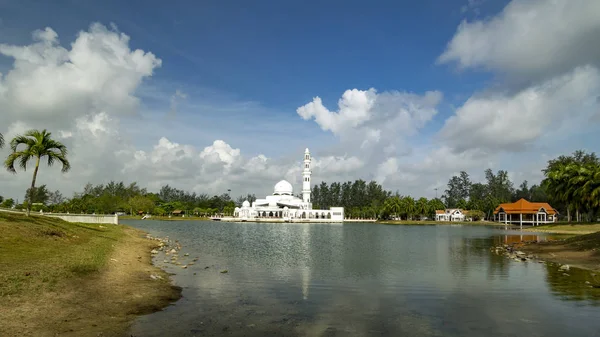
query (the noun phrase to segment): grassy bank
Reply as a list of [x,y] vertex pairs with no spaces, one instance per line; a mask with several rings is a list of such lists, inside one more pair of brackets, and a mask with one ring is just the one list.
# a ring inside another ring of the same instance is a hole
[[[600,271],[600,231],[595,233],[579,235],[565,239],[552,241],[528,244],[524,244],[520,249],[534,254],[541,259],[563,264],[567,264],[589,270]],[[600,282],[600,277],[597,281]]]
[[[206,217],[178,217],[174,216],[170,218],[167,216],[152,216],[151,218],[145,219],[147,220],[151,220],[172,221],[204,221],[211,220],[210,218]],[[119,219],[128,220],[142,220],[142,216],[131,216],[127,215],[125,216],[119,216]]]
[[524,231],[533,232],[540,232],[558,234],[589,234],[594,233],[600,231],[600,224],[549,224],[547,225],[537,226],[524,229]]
[[[150,251],[157,243],[144,238],[141,232],[124,226],[68,223],[58,219],[39,216],[26,217],[18,214],[0,213],[0,296],[4,309],[0,311],[0,336],[32,335],[40,336],[71,335],[75,336],[86,335],[122,336],[132,319],[138,314],[147,313],[160,309],[180,296],[180,289],[171,286],[166,273],[152,266]],[[156,280],[150,279],[151,274],[161,276]]]
[[395,225],[462,225],[485,226],[499,226],[504,227],[505,225],[501,223],[494,222],[480,221],[470,221],[472,222],[467,221],[461,222],[455,221],[449,222],[451,221],[419,221],[397,220],[381,220],[376,223]]

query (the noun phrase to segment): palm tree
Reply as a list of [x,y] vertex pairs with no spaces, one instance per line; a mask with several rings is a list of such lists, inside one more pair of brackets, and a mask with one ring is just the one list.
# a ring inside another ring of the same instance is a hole
[[2,134],[0,132],[0,147],[1,149],[4,145],[4,139]]
[[[15,162],[18,161],[19,166],[26,172],[28,162],[32,159],[36,160],[31,186],[28,194],[27,215],[29,216],[32,202],[31,197],[34,191],[37,175],[39,168],[40,161],[43,157],[47,157],[47,165],[51,166],[58,160],[62,165],[62,173],[70,171],[70,164],[67,158],[67,151],[66,146],[59,142],[51,139],[51,133],[44,129],[43,131],[35,130],[29,130],[23,135],[18,135],[12,140],[10,144],[12,152],[5,161],[5,166],[8,171],[12,173],[16,173]],[[19,145],[24,145],[25,149],[19,149]]]
[[415,201],[412,197],[408,196],[403,198],[402,202],[404,207],[404,212],[407,216],[407,220],[412,220],[412,216],[414,215],[416,210]]
[[597,209],[600,208],[600,164],[594,168],[590,175],[589,179],[585,183],[583,187],[583,192],[587,195],[589,207],[593,209]]
[[426,198],[422,197],[418,199],[416,203],[416,209],[417,213],[420,217],[427,216],[429,212],[428,209],[428,201]]
[[546,170],[544,173],[546,177],[543,181],[543,184],[546,186],[547,190],[554,200],[565,203],[567,212],[567,219],[570,223],[570,216],[571,200],[569,192],[569,182],[570,178],[568,172],[567,165],[559,165],[557,164],[552,167]]
[[399,197],[395,196],[387,199],[384,204],[383,210],[387,213],[392,214],[393,214],[394,219],[402,210],[402,206],[401,201]]

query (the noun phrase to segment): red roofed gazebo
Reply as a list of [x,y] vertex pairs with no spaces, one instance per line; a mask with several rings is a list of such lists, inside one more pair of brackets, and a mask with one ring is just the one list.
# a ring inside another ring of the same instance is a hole
[[504,203],[499,205],[494,211],[494,215],[497,215],[497,221],[507,224],[511,223],[519,223],[522,228],[522,224],[530,224],[534,226],[541,224],[551,223],[556,222],[558,212],[547,203],[540,203],[530,202],[522,198],[514,203]]

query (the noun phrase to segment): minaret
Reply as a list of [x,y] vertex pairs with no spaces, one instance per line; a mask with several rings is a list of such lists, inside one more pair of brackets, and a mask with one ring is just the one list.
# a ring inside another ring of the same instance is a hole
[[[311,166],[310,168],[311,160],[310,153],[308,148],[306,148],[304,156],[304,167],[302,175],[303,175],[303,186],[302,190],[303,202],[311,204],[311,197],[310,199],[311,191]],[[309,207],[310,210],[313,207]]]

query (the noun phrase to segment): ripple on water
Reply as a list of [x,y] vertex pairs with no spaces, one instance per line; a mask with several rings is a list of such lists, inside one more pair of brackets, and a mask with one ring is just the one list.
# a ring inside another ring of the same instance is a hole
[[178,239],[187,253],[201,258],[187,269],[169,267],[177,284],[184,287],[183,299],[165,310],[139,318],[132,328],[132,334],[143,336],[162,336],[166,333],[182,336],[204,335],[257,336],[277,335],[296,336],[533,336],[597,336],[599,331],[596,317],[600,317],[596,290],[585,286],[585,274],[571,269],[568,277],[557,272],[558,268],[546,264],[515,262],[490,252],[489,247],[516,239],[513,232],[481,227],[407,226],[383,226],[371,224],[319,225],[287,224],[225,224],[214,222],[164,222],[129,222],[153,234]]

